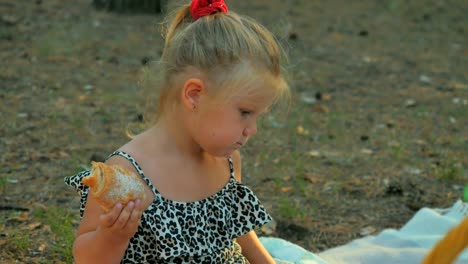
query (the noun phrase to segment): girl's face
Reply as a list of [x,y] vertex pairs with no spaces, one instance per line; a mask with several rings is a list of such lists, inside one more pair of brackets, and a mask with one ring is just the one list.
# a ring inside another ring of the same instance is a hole
[[252,95],[247,96],[240,96],[222,103],[218,103],[208,102],[216,99],[206,98],[200,107],[194,132],[194,138],[203,150],[215,156],[230,156],[233,152],[246,144],[251,137],[257,133],[257,120],[267,109],[270,105],[272,101],[272,96]]

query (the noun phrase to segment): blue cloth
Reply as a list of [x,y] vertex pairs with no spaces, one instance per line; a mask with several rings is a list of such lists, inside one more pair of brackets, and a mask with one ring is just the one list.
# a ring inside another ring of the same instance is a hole
[[278,264],[288,263],[307,264],[326,264],[328,263],[316,255],[295,244],[279,238],[269,237],[260,237],[261,242],[269,252]]
[[[369,236],[354,240],[345,245],[333,248],[317,254],[314,254],[290,242],[277,238],[265,237],[261,237],[260,240],[273,257],[280,263],[317,264],[340,264],[344,263],[349,264],[395,264],[400,263],[405,264],[420,263],[423,258],[434,245],[440,239],[453,227],[460,222],[463,218],[468,216],[468,204],[458,201],[451,208],[445,209],[436,209],[424,208],[420,210],[399,230],[393,229],[386,229],[376,236]],[[468,252],[466,249],[458,258],[456,264],[468,264]]]

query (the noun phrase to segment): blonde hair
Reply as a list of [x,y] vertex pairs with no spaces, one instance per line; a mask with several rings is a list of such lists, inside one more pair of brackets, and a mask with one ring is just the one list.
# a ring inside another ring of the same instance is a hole
[[267,88],[274,96],[274,102],[281,98],[289,97],[289,88],[284,76],[284,71],[282,65],[286,57],[281,47],[272,34],[264,27],[252,19],[247,17],[241,16],[231,11],[224,13],[217,13],[202,17],[196,21],[192,21],[189,4],[181,6],[174,14],[171,21],[165,31],[165,45],[159,65],[160,83],[160,92],[154,122],[160,117],[168,107],[177,103],[179,99],[178,95],[180,91],[173,84],[174,78],[190,67],[194,67],[206,75],[213,84],[209,94],[216,96],[223,95],[227,98],[240,92],[247,93],[261,92],[259,87],[252,87],[251,83],[261,81],[266,85],[260,85]]

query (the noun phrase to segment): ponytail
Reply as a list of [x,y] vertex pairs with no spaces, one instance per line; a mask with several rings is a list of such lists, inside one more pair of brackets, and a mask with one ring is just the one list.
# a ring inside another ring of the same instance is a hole
[[191,21],[190,6],[191,5],[188,4],[181,6],[179,10],[178,10],[174,13],[174,17],[171,22],[164,35],[165,37],[165,46],[164,51],[171,41],[176,31],[186,23],[190,23]]

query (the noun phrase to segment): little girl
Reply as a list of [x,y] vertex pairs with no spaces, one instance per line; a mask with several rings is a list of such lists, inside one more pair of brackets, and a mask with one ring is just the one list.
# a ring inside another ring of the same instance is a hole
[[195,0],[189,5],[182,6],[176,13],[166,32],[165,45],[161,59],[161,89],[156,117],[150,127],[114,152],[106,160],[106,164],[122,166],[137,173],[146,184],[146,199],[132,201],[124,206],[119,203],[106,214],[94,198],[88,195],[88,188],[81,183],[82,178],[88,176],[91,172],[85,171],[65,179],[66,183],[76,188],[82,194],[80,212],[82,217],[72,252],[77,263],[274,263],[271,257],[261,244],[253,229],[272,220],[252,191],[241,183],[241,161],[239,151],[257,131],[257,119],[276,101],[287,94],[289,88],[282,75],[281,59],[281,49],[270,32],[253,20],[229,11],[223,0]]

